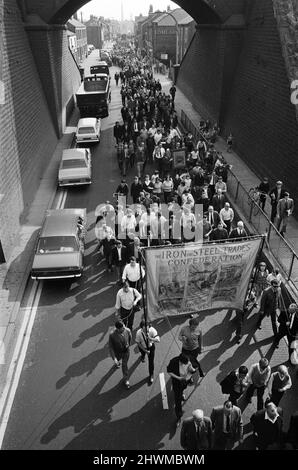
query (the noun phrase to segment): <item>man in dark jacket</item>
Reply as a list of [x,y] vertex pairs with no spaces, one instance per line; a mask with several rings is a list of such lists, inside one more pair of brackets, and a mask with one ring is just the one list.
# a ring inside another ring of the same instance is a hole
[[282,181],[277,181],[276,183],[276,187],[271,190],[269,194],[269,195],[271,199],[271,207],[272,205],[271,214],[271,221],[273,224],[277,214],[277,206],[280,199],[284,198],[285,191],[282,187],[283,185]]
[[289,347],[291,342],[296,339],[296,335],[298,334],[298,308],[297,304],[293,303],[289,305],[288,310],[282,310],[277,320],[279,324],[278,332],[275,343],[275,347],[277,348],[280,340],[285,336],[287,336],[288,342]]
[[203,410],[197,409],[192,412],[192,417],[187,418],[183,421],[181,431],[180,438],[180,442],[183,449],[192,451],[201,450],[210,450],[212,447],[212,426],[211,421],[209,417],[204,417],[204,413]]
[[282,428],[283,422],[282,417],[283,413],[281,408],[277,407],[273,402],[268,401],[265,405],[265,409],[260,410],[256,412],[252,415],[250,420],[253,426],[254,432],[256,439],[256,445],[259,450],[265,450],[270,447],[273,449],[280,449],[282,444]]
[[246,230],[244,229],[244,225],[242,221],[238,221],[237,226],[237,228],[233,229],[230,233],[229,238],[232,239],[240,240],[247,237],[248,236]]
[[120,368],[120,361],[122,361],[122,369],[124,385],[128,388],[130,388],[128,377],[128,362],[130,353],[129,348],[132,338],[131,332],[129,328],[125,327],[124,323],[120,320],[116,322],[114,331],[110,333],[109,338],[109,346],[110,354],[117,368]]
[[116,146],[117,146],[122,137],[122,126],[120,126],[119,121],[115,121],[117,122],[115,123],[113,133],[116,140]]
[[260,315],[258,323],[258,328],[261,329],[261,324],[265,316],[271,316],[272,327],[276,344],[278,339],[277,318],[282,307],[281,292],[278,282],[275,278],[271,282],[271,286],[263,291],[261,299],[259,315]]
[[137,176],[133,178],[135,179],[131,185],[130,193],[133,200],[133,203],[136,204],[139,202],[139,198],[140,194],[143,190],[143,186],[141,182]]
[[234,406],[230,400],[224,402],[223,406],[218,406],[212,409],[211,416],[212,425],[214,432],[214,449],[219,450],[231,450],[237,440],[242,444],[243,438],[243,425],[241,412],[240,408]]
[[230,394],[229,399],[233,405],[237,405],[237,401],[243,394],[247,386],[244,381],[248,372],[247,366],[240,366],[238,370],[231,371],[222,381],[220,384],[224,394]]
[[118,277],[118,282],[122,284],[122,275],[125,264],[126,266],[127,260],[127,251],[126,247],[122,246],[122,242],[119,240],[116,241],[116,246],[112,249],[111,254],[111,264],[116,266],[117,273]]
[[222,222],[219,222],[217,228],[216,228],[213,229],[210,235],[210,240],[212,241],[227,240],[229,237],[227,230],[224,228]]

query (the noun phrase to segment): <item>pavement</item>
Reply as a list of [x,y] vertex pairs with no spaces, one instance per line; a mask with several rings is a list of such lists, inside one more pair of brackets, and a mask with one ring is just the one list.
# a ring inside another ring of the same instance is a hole
[[[20,306],[28,280],[38,230],[43,221],[45,212],[52,205],[56,192],[56,181],[58,165],[62,150],[71,146],[77,115],[75,114],[72,121],[58,144],[51,161],[45,173],[25,221],[20,230],[20,235],[10,258],[7,263],[0,265],[0,387],[0,398],[3,391],[17,336],[22,320]],[[271,346],[272,341],[271,337],[272,333],[270,322],[265,319],[262,330],[248,331],[245,324],[245,338],[240,347],[235,345],[235,351],[243,357],[243,362],[249,357],[253,341],[254,355],[254,360],[260,357],[267,356],[274,368],[278,365],[287,361],[287,347],[285,342],[281,341],[279,349],[273,350]],[[217,149],[222,151],[227,161],[233,165],[233,171],[247,189],[258,184],[260,180],[235,153],[227,153],[225,141],[220,138],[216,144]],[[200,115],[193,109],[192,105],[178,88],[175,103],[179,118],[182,109],[194,123],[199,123]],[[287,407],[288,415],[296,409],[297,385],[297,378],[294,382],[294,374],[292,374],[293,386],[284,398],[282,407]],[[298,222],[291,218],[287,237],[298,252]],[[216,319],[214,315],[214,327],[223,328],[231,314],[219,312]],[[213,350],[207,350],[202,364],[217,360],[218,351],[215,347]],[[173,82],[163,75],[155,75],[160,79],[164,91],[167,92]],[[230,349],[225,360],[226,366],[231,363]],[[255,320],[249,317],[249,324],[253,324]]]

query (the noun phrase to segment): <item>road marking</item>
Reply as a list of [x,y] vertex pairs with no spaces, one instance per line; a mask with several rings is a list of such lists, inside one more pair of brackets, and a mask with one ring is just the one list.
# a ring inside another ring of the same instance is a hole
[[63,195],[59,209],[63,209],[64,208],[67,196],[67,192],[68,191],[64,190]]
[[168,402],[166,387],[164,373],[160,373],[159,376],[161,391],[163,407],[163,409],[169,409]]
[[56,209],[63,209],[64,207],[67,195],[67,191],[64,189],[63,188],[60,192],[56,206]]
[[[20,378],[28,347],[41,295],[43,286],[43,281],[36,281],[38,282],[33,282],[29,297],[20,329],[8,372],[4,389],[0,398],[0,448],[1,450],[6,429]],[[60,192],[56,206],[56,209],[63,209],[66,201],[67,194],[67,190],[64,189]]]
[[42,290],[42,281],[34,282],[31,289],[27,306],[25,310],[24,318],[19,332],[17,341],[9,369],[5,386],[0,401],[0,415],[1,419],[0,430],[0,449],[1,449],[12,406],[25,359],[30,338]]

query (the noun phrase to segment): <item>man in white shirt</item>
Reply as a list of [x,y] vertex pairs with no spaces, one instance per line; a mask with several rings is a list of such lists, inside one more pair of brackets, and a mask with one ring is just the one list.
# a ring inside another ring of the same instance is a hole
[[127,326],[132,332],[135,310],[135,308],[142,297],[140,293],[134,288],[130,288],[128,281],[125,281],[122,288],[117,292],[115,308],[117,313],[120,317],[126,327]]
[[231,226],[234,218],[234,212],[229,203],[227,201],[224,206],[225,207],[221,209],[219,213],[221,221],[222,221],[224,227],[227,229],[227,230],[229,234],[231,230]]
[[160,343],[160,338],[155,328],[150,325],[146,325],[145,319],[140,322],[140,327],[136,334],[136,342],[138,345],[139,350],[141,354],[141,361],[145,363],[145,358],[146,354],[148,355],[149,375],[149,383],[153,384],[154,365],[155,347],[155,343]]
[[159,144],[162,138],[162,133],[160,129],[158,127],[154,135],[154,140],[156,147]]
[[136,224],[136,220],[131,208],[128,208],[127,211],[126,215],[123,216],[121,222],[121,230],[126,233],[135,231]]
[[140,264],[136,262],[136,259],[133,255],[130,259],[130,263],[126,265],[124,269],[122,274],[122,278],[123,282],[128,281],[130,287],[137,289],[139,288],[139,283],[141,276],[140,272],[141,274],[142,272],[142,278],[144,277],[145,273],[144,269]]

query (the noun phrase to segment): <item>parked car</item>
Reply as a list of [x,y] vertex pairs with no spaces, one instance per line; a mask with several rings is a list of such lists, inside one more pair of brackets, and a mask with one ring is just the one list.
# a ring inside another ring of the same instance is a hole
[[91,184],[91,154],[90,149],[84,148],[73,148],[69,149],[63,150],[61,161],[58,173],[58,184],[61,188],[63,186],[67,186],[82,185]]
[[100,142],[101,122],[101,118],[87,117],[85,118],[81,118],[78,123],[77,127],[76,136],[76,143],[96,142]]
[[84,241],[87,221],[86,209],[77,208],[75,209],[64,209],[48,210],[38,237],[35,253],[31,270],[31,275],[32,279],[49,279],[72,278],[81,277],[83,269]]

